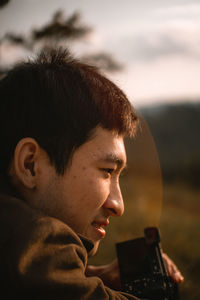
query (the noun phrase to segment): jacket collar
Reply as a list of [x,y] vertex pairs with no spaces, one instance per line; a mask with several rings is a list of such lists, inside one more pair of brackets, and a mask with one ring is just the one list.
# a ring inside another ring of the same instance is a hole
[[[15,197],[19,199],[21,199],[21,197],[17,191],[13,186],[11,183],[9,176],[0,174],[0,193]],[[83,236],[79,234],[78,235],[82,242],[88,253],[93,249],[94,245],[92,241]]]
[[87,251],[88,255],[89,253],[94,247],[94,245],[92,241],[85,237],[80,234],[78,234],[78,235]]

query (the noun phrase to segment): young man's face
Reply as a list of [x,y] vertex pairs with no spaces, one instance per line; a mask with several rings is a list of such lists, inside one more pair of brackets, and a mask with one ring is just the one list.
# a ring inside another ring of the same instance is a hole
[[49,215],[56,217],[66,223],[75,231],[85,236],[93,241],[95,245],[94,249],[97,250],[100,241],[105,235],[107,224],[108,226],[110,216],[120,216],[123,214],[124,206],[119,184],[119,176],[126,163],[126,156],[123,138],[115,133],[98,127],[95,131],[94,136],[76,150],[73,156],[71,165],[68,168],[64,176],[57,175],[54,167],[46,166],[48,177],[44,182],[38,200],[38,206]]

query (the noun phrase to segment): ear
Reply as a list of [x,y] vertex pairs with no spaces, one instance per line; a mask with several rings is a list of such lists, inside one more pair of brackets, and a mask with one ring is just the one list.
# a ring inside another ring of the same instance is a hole
[[34,189],[36,186],[37,179],[38,173],[38,168],[39,160],[40,148],[38,144],[35,139],[31,138],[22,138],[18,143],[15,149],[13,160],[10,171],[10,175],[16,179],[14,180],[21,184],[25,187],[30,189]]

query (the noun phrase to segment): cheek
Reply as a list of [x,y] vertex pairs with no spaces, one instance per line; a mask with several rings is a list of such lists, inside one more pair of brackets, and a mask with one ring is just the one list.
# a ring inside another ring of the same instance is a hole
[[84,174],[80,181],[76,186],[76,191],[78,199],[80,197],[81,197],[84,204],[87,206],[87,205],[95,207],[101,207],[102,205],[109,195],[110,191],[110,185],[108,181],[100,177],[98,172],[91,172],[89,177],[87,174]]

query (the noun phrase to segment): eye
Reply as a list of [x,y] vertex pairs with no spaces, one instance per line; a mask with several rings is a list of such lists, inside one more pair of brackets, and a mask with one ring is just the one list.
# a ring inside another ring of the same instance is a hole
[[114,171],[114,169],[110,168],[105,169],[106,172],[110,174],[112,174]]
[[114,168],[104,168],[101,170],[107,174],[107,175],[111,175],[114,171]]

